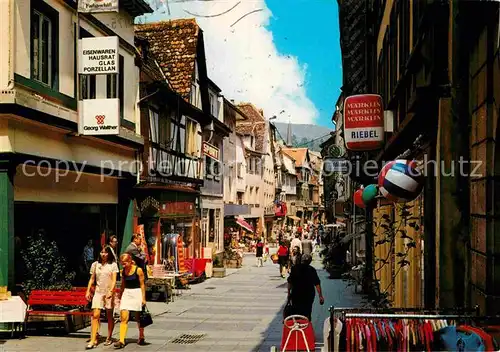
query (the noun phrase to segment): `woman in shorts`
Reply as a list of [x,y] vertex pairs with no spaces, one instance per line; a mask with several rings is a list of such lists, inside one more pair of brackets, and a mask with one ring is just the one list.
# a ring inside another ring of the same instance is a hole
[[[100,260],[94,262],[91,266],[90,272],[91,276],[87,287],[86,296],[87,300],[92,301],[92,308],[93,312],[91,328],[91,340],[85,349],[94,349],[98,344],[98,333],[100,325],[100,314],[102,309],[106,309],[106,313],[108,322],[108,336],[105,345],[108,346],[112,344],[112,337],[114,326],[113,310],[114,308],[114,296],[117,274],[119,270],[112,251],[110,247],[106,246],[100,251]],[[91,288],[95,286],[95,291],[92,298]]]
[[115,349],[121,349],[125,347],[125,339],[127,334],[130,312],[133,312],[139,329],[139,337],[137,343],[139,345],[145,345],[144,328],[140,326],[140,313],[146,304],[145,277],[143,270],[134,263],[130,254],[125,253],[120,256],[120,262],[123,267],[120,296],[120,315],[121,319],[120,328],[120,340],[114,344]]

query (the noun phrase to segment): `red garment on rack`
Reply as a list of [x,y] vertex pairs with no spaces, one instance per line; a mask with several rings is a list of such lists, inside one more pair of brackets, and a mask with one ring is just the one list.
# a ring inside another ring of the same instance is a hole
[[480,336],[483,341],[485,345],[485,349],[487,352],[491,351],[495,351],[495,350],[492,337],[481,329],[478,328],[465,325],[463,325],[457,327],[457,331],[459,331],[471,333],[475,333]]

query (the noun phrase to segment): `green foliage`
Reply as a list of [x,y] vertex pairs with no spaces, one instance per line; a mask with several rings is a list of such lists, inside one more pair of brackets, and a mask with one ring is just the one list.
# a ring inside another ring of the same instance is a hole
[[213,267],[216,268],[222,268],[224,267],[223,262],[219,257],[220,256],[214,256],[213,261]]
[[25,294],[29,296],[31,290],[64,290],[71,289],[72,285],[71,283],[75,276],[75,272],[68,272],[66,260],[59,252],[57,245],[54,241],[50,241],[42,235],[39,234],[28,238],[27,242],[28,244],[26,249],[22,250],[21,254],[26,268],[25,280],[22,285]]

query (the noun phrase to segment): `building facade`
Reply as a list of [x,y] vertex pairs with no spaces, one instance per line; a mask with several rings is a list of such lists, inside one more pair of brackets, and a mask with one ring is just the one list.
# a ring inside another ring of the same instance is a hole
[[[134,31],[132,25],[112,29],[109,19],[113,17],[123,22],[132,24],[135,17],[153,11],[144,1],[121,1],[119,13],[86,15],[77,15],[77,3],[72,1],[12,1],[2,2],[0,21],[5,45],[0,55],[0,149],[1,156],[0,189],[0,221],[2,225],[0,245],[0,285],[14,289],[13,285],[23,281],[23,272],[15,273],[14,263],[20,260],[20,251],[27,243],[27,237],[42,232],[57,244],[61,253],[68,260],[68,269],[78,272],[76,280],[83,280],[85,275],[79,271],[81,254],[89,239],[99,248],[101,234],[115,232],[121,239],[129,237],[132,231],[131,220],[133,213],[132,191],[135,184],[138,164],[136,156],[143,143],[136,104],[139,86],[139,69],[135,63]],[[77,77],[77,39],[82,38],[116,36],[119,42],[117,59],[120,74]],[[119,110],[117,118],[121,126],[117,135],[109,136],[78,135],[78,108],[84,99],[118,99]]]
[[[415,159],[425,166],[425,182],[422,194],[404,207],[380,201],[373,211],[367,211],[368,224],[375,224],[366,228],[367,261],[373,245],[375,267],[366,270],[379,284],[381,293],[395,306],[410,307],[472,307],[477,304],[483,313],[494,314],[499,312],[499,282],[494,258],[498,255],[499,232],[495,228],[498,203],[495,190],[496,168],[496,141],[500,81],[498,36],[500,4],[493,2],[430,1],[426,2],[377,1],[372,11],[366,12],[366,8],[357,12],[347,6],[340,9],[342,20],[365,19],[357,28],[371,44],[364,47],[364,66],[366,88],[359,90],[348,81],[353,79],[346,64],[344,90],[346,96],[363,93],[378,93],[383,97],[385,110],[395,131],[386,132],[384,148],[373,155],[380,163],[396,159]],[[393,243],[374,243],[372,235],[382,236],[379,224],[386,220],[400,224],[408,239],[396,239]],[[461,160],[470,160],[480,166],[474,174],[472,165],[466,173],[449,171]],[[360,43],[351,43],[350,33],[344,32],[343,55],[345,60],[354,54],[353,49]],[[394,258],[400,253],[405,253],[404,269]],[[376,258],[390,258],[385,262],[375,261]]]

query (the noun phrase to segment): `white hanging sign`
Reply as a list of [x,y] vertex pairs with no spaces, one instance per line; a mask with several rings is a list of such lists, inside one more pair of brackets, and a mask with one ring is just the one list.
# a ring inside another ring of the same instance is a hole
[[114,12],[119,12],[119,4],[118,0],[78,0],[78,12],[83,13],[93,13]]
[[119,51],[119,41],[117,36],[107,36],[103,37],[82,38],[79,42],[79,50],[80,54],[79,67],[79,74],[89,75],[106,74],[114,74],[119,73],[118,59]]
[[79,102],[79,117],[78,130],[81,135],[118,135],[120,127],[119,99],[86,99]]

